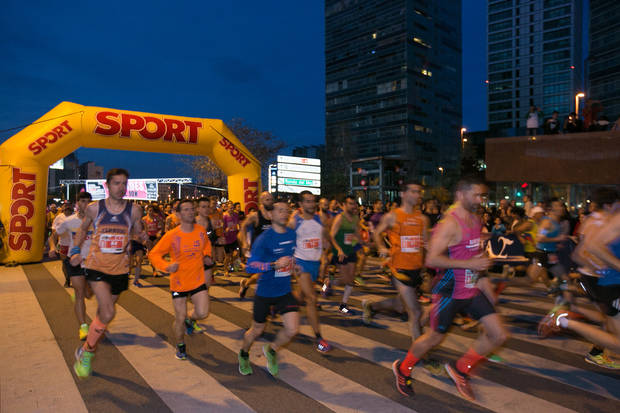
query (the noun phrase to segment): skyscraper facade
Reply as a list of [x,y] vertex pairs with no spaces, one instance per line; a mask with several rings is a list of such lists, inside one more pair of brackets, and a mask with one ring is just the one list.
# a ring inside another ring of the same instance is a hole
[[615,121],[620,115],[620,0],[590,0],[590,21],[589,56],[588,60],[589,66],[588,74],[589,88],[588,97],[601,102],[603,112],[611,121]]
[[488,4],[487,56],[488,60],[488,128],[497,135],[520,135],[525,133],[527,114],[531,106],[537,106],[547,118],[556,110],[561,119],[575,110],[575,95],[583,90],[582,23],[582,0],[490,0]]
[[404,159],[406,175],[432,185],[438,183],[443,173],[437,168],[458,168],[462,116],[461,99],[461,0],[432,1],[428,0],[325,0],[326,35],[326,140],[328,193],[338,193],[348,188],[351,160],[381,156],[399,157]]

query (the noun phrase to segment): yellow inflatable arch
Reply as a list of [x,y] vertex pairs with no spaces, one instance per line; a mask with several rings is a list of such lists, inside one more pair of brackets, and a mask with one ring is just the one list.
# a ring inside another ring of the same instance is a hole
[[261,172],[260,163],[247,149],[221,120],[182,117],[85,106],[67,102],[62,102],[38,120],[0,145],[0,219],[5,229],[1,234],[3,247],[0,253],[0,263],[23,263],[40,261],[42,257],[45,231],[48,166],[80,147],[209,156],[228,177],[229,198],[241,203],[246,212],[257,206]]

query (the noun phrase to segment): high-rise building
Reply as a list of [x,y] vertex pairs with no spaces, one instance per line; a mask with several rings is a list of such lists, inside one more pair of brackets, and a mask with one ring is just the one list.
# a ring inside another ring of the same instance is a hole
[[553,111],[559,111],[560,120],[575,110],[575,95],[583,90],[582,25],[582,0],[490,0],[488,4],[488,43],[488,127],[492,133],[509,136],[525,134],[527,113],[532,105],[541,109],[545,117],[550,117]]
[[611,121],[615,121],[620,115],[620,0],[590,0],[590,27],[589,56],[588,60],[589,66],[588,74],[589,86],[588,98],[600,101],[602,105],[602,111]]
[[349,188],[351,161],[367,157],[400,156],[406,161],[404,168],[407,176],[421,180],[427,184],[438,184],[447,169],[457,170],[460,145],[460,130],[462,122],[461,91],[461,0],[430,1],[426,0],[325,0],[326,35],[326,126],[327,184],[325,188],[328,194],[342,193]]

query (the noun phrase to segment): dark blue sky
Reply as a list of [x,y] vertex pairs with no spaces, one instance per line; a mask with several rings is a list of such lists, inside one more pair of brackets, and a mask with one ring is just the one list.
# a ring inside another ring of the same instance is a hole
[[[172,3],[167,1],[54,2],[9,0],[4,2],[0,20],[0,49],[3,53],[0,68],[0,130],[30,123],[64,100],[86,105],[177,115],[224,119],[243,118],[254,127],[273,132],[291,146],[324,143],[324,22],[322,1],[238,1],[226,2],[184,1]],[[468,6],[463,9],[464,125],[470,130],[481,130],[486,128],[485,56],[485,0],[464,0]],[[80,162],[92,160],[108,169],[117,166],[128,167],[133,177],[186,176],[178,156],[132,152],[80,149],[78,155]],[[18,131],[0,132],[1,143]]]

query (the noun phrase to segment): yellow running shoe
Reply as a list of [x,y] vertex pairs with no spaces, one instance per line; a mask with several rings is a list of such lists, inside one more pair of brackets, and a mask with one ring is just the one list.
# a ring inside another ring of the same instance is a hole
[[88,334],[89,329],[89,325],[86,323],[82,323],[79,329],[79,339],[81,340],[85,340]]
[[75,355],[76,361],[74,365],[74,370],[76,374],[79,378],[85,378],[90,376],[92,369],[91,362],[95,353],[84,350],[83,347],[80,347],[76,350]]
[[594,356],[588,353],[585,357],[585,361],[591,364],[593,364],[603,368],[615,370],[620,370],[620,364],[616,361],[609,358],[609,357],[602,353],[598,355]]

